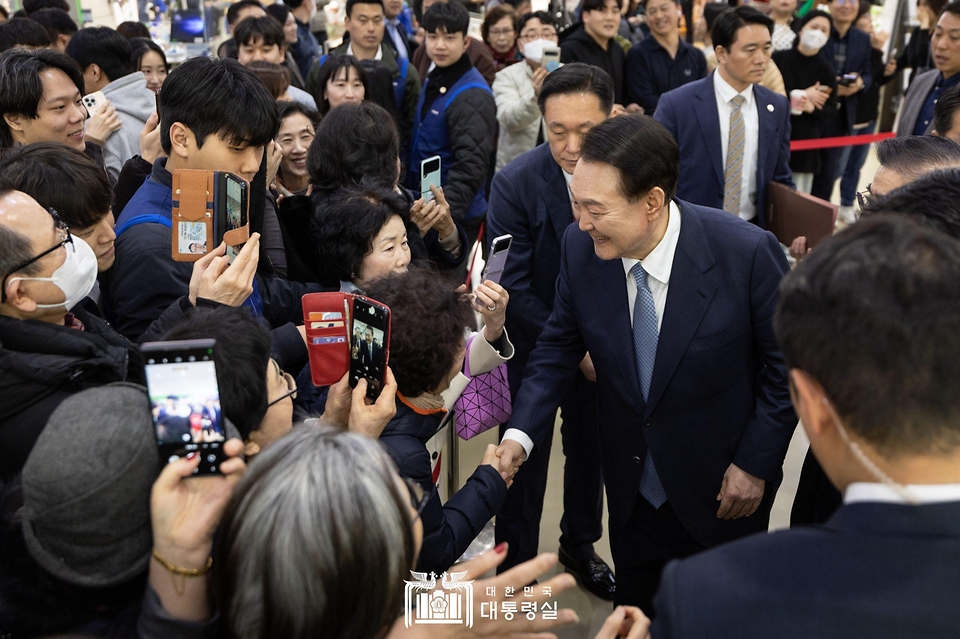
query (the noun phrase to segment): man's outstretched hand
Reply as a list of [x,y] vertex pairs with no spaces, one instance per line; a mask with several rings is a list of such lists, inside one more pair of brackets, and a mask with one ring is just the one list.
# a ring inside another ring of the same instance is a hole
[[505,482],[510,485],[525,457],[525,451],[518,441],[506,439],[505,438],[497,449],[497,456],[499,459],[499,471]]

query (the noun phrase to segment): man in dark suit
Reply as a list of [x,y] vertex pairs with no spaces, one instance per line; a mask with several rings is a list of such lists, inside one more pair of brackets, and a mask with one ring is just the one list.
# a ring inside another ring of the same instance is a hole
[[833,483],[844,493],[844,503],[826,525],[755,536],[667,566],[656,602],[657,617],[651,630],[654,639],[861,637],[880,639],[907,637],[942,638],[957,637],[960,529],[960,346],[956,325],[960,298],[960,247],[953,238],[896,215],[863,220],[817,247],[784,281],[774,327],[790,369],[793,401],[816,456]]
[[[857,76],[849,84],[837,87],[838,111],[834,117],[822,118],[820,126],[820,138],[851,135],[855,123],[859,93],[873,85],[870,36],[853,26],[857,18],[860,4],[858,0],[832,0],[829,5],[833,23],[829,40],[819,53],[835,70],[838,78]],[[821,171],[814,176],[811,194],[827,201],[831,199],[835,181],[839,174],[838,162],[843,148],[821,149]],[[848,221],[854,221],[846,208],[840,215]]]
[[[568,185],[579,157],[583,131],[608,118],[615,102],[612,78],[601,68],[574,62],[548,74],[537,97],[548,134],[547,143],[517,157],[494,177],[487,220],[489,238],[512,234],[513,241],[500,283],[511,293],[505,322],[516,351],[507,364],[511,395],[517,397],[525,365],[553,308],[555,288],[560,269],[561,237],[574,218]],[[564,513],[561,520],[560,559],[595,595],[612,600],[616,588],[612,571],[594,551],[594,544],[602,536],[603,490],[600,461],[595,372],[588,354],[583,361],[561,406],[563,421],[561,428],[564,456]],[[536,454],[515,477],[505,505],[497,517],[496,540],[509,543],[507,558],[499,569],[504,570],[537,556],[553,429],[551,427]],[[508,426],[501,426],[501,437]]]
[[938,21],[931,39],[931,52],[936,68],[919,75],[911,83],[901,107],[901,116],[897,131],[897,136],[910,135],[929,135],[934,127],[935,108],[941,96],[949,89],[960,84],[960,48],[954,43],[954,39],[960,37],[960,2],[952,2],[946,6]]
[[765,228],[768,183],[775,181],[794,188],[789,162],[790,124],[789,102],[785,98],[758,85],[770,60],[772,20],[752,7],[742,6],[720,15],[713,24],[712,37],[718,60],[717,70],[705,78],[664,94],[661,98],[654,117],[670,131],[680,147],[680,175],[677,188],[677,197],[699,205],[722,209]]
[[797,420],[790,405],[785,368],[773,335],[772,318],[779,283],[788,266],[774,235],[724,212],[672,199],[679,171],[679,148],[664,126],[645,116],[627,115],[598,124],[585,137],[571,187],[579,226],[566,231],[553,311],[530,358],[513,411],[512,424],[498,448],[501,473],[509,478],[525,455],[535,454],[584,353],[590,352],[597,374],[602,468],[609,504],[610,543],[617,574],[616,603],[639,605],[649,613],[662,568],[669,559],[688,556],[718,543],[767,529],[770,507],[781,476],[782,462]]

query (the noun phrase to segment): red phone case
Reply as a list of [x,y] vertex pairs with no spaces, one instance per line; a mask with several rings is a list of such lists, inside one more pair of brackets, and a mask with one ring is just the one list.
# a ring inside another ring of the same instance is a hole
[[352,322],[353,294],[337,292],[304,294],[302,302],[312,382],[316,386],[329,386],[339,381],[349,371],[350,351],[350,331]]

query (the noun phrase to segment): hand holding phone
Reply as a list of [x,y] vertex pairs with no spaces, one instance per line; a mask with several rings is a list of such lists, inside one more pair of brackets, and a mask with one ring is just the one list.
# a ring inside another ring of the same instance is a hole
[[548,73],[556,70],[560,65],[560,61],[561,49],[558,47],[545,47],[543,51],[543,57],[542,55],[541,65]]
[[170,463],[193,454],[200,459],[192,474],[197,475],[220,474],[219,464],[226,459],[222,448],[226,438],[214,357],[215,339],[146,343],[140,348],[146,362],[145,373],[159,452],[163,462]]

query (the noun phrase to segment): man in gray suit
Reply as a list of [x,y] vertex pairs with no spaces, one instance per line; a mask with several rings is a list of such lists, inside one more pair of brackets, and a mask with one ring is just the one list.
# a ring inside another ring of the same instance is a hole
[[934,111],[938,100],[945,91],[960,84],[960,1],[956,0],[946,6],[937,24],[931,39],[931,54],[936,68],[920,75],[912,82],[901,107],[901,116],[897,131],[897,136],[930,134],[934,126]]

